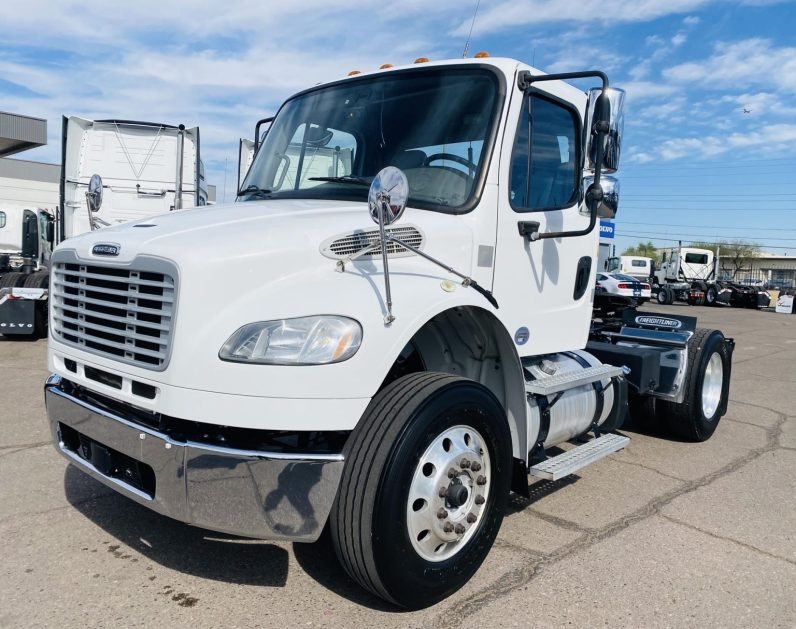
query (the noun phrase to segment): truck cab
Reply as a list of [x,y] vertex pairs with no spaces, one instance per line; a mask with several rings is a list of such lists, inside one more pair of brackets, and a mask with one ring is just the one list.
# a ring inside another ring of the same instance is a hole
[[653,272],[653,261],[650,257],[636,256],[624,256],[612,257],[607,260],[605,271],[608,273],[621,273],[644,281],[649,280]]
[[[150,509],[198,526],[257,538],[315,541],[328,521],[341,564],[363,587],[400,606],[425,607],[454,592],[474,573],[497,535],[510,490],[528,494],[528,475],[555,480],[627,445],[628,438],[614,433],[627,412],[628,376],[644,394],[657,396],[683,435],[699,441],[710,437],[726,407],[731,342],[717,331],[697,332],[691,320],[637,316],[595,329],[591,321],[600,216],[614,216],[618,201],[613,179],[621,145],[621,95],[600,72],[548,75],[515,60],[482,57],[357,72],[299,93],[282,105],[254,156],[234,204],[167,214],[71,238],[53,254],[47,406],[57,450],[80,469]],[[711,381],[698,412],[686,393],[707,377]],[[562,458],[547,455],[550,448],[580,437],[586,442]],[[565,80],[583,78],[601,85],[585,94]],[[692,364],[688,362],[690,341],[705,338]]]
[[22,207],[0,209],[0,335],[39,336],[46,333],[49,291],[50,255],[55,244],[84,233],[171,211],[207,205],[207,186],[199,149],[199,129],[127,120],[89,120],[73,116],[63,118],[60,205],[52,209],[29,209]]

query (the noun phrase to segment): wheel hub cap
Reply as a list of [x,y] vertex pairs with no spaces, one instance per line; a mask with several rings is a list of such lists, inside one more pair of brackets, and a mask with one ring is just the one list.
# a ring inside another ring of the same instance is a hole
[[709,360],[704,376],[702,386],[702,410],[704,415],[707,419],[712,420],[720,404],[723,385],[723,365],[720,354],[714,351]]
[[436,562],[450,558],[462,549],[478,530],[489,496],[492,474],[490,456],[483,437],[471,427],[459,425],[445,430],[434,439],[420,458],[412,478],[407,503],[407,523],[408,533],[414,549],[424,560]]

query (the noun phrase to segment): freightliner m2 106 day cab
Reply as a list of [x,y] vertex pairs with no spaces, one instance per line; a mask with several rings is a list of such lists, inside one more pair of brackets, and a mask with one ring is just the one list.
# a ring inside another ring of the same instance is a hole
[[114,120],[88,120],[72,116],[63,118],[60,206],[54,210],[17,208],[3,212],[9,217],[0,228],[0,335],[37,336],[46,331],[47,301],[49,294],[49,260],[53,246],[76,235],[175,210],[207,205],[207,188],[199,150],[199,129],[155,123]]
[[[142,505],[195,526],[257,538],[314,542],[327,524],[342,566],[361,586],[399,605],[416,608],[433,604],[460,588],[479,567],[497,536],[510,490],[528,495],[528,476],[555,480],[625,446],[629,439],[614,432],[626,415],[628,393],[656,401],[655,416],[692,441],[708,439],[726,409],[733,342],[717,331],[696,329],[694,319],[625,311],[619,318],[591,322],[599,217],[614,215],[617,189],[604,173],[615,169],[619,155],[622,94],[599,72],[547,75],[510,59],[472,59],[391,68],[319,85],[290,98],[278,112],[250,167],[235,205],[155,217],[68,240],[54,252],[47,408],[57,449],[78,468]],[[590,79],[603,85],[584,95],[566,79]],[[558,444],[568,451],[556,457],[545,454]]]

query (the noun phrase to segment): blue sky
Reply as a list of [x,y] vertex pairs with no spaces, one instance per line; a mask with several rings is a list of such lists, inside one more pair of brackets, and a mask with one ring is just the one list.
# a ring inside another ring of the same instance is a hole
[[[772,252],[796,254],[796,3],[772,0],[481,0],[469,50],[519,58],[549,72],[600,67],[628,94],[622,166],[618,175],[622,182],[617,249],[644,239],[666,246],[674,241],[740,239],[757,241]],[[251,0],[161,0],[119,4],[98,1],[32,0],[0,3],[0,109],[48,118],[49,145],[18,156],[52,163],[60,160],[60,115],[141,119],[201,126],[203,155],[210,179],[222,200],[226,165],[228,201],[234,194],[238,137],[251,137],[255,120],[274,112],[284,98],[303,88],[344,75],[349,69],[373,69],[386,62],[403,63],[422,55],[435,59],[460,57],[477,0],[391,0],[312,0],[277,3]]]

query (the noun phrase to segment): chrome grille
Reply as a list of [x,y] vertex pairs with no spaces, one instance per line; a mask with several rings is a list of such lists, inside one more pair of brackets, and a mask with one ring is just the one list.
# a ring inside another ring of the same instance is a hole
[[127,267],[111,267],[77,263],[56,263],[53,268],[51,291],[53,302],[52,332],[60,341],[103,356],[145,368],[164,369],[168,358],[176,296],[174,279],[170,274],[139,270]]
[[[332,238],[324,242],[321,247],[321,251],[325,256],[335,259],[342,259],[373,243],[378,242],[379,234],[378,229],[360,231]],[[410,225],[390,228],[385,230],[414,248],[421,249],[424,243],[424,238],[419,229]],[[394,242],[387,242],[387,254],[394,257],[414,255],[411,251]],[[377,248],[363,255],[362,259],[381,255],[381,247]]]

